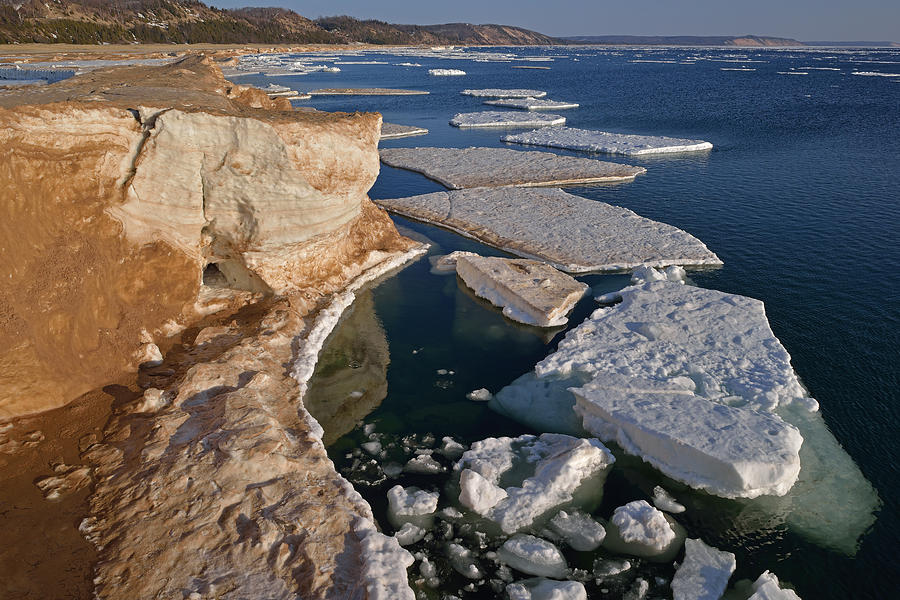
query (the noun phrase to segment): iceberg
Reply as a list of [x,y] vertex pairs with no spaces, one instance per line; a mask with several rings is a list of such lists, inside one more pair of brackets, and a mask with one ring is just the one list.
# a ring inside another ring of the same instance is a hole
[[489,100],[483,103],[488,105],[532,111],[537,110],[560,110],[580,107],[578,103],[567,102],[533,98],[503,98],[505,99]]
[[643,168],[584,158],[561,156],[549,152],[523,151],[501,148],[472,147],[459,149],[453,148],[420,147],[416,148],[387,148],[380,151],[381,160],[385,165],[419,172],[451,189],[484,187],[519,186],[526,187],[567,185],[627,181],[647,171]]
[[628,270],[644,265],[718,266],[723,263],[701,241],[678,228],[642,217],[627,209],[573,195],[558,189],[505,188],[480,188],[447,192],[439,192],[406,198],[382,199],[376,202],[388,211],[442,226],[487,244],[526,258],[539,259],[567,273],[608,272]]
[[572,150],[636,156],[652,154],[675,153],[706,151],[712,149],[712,144],[706,141],[655,136],[650,136],[614,133],[565,127],[539,130],[525,133],[503,136],[500,141],[525,145],[544,146]]
[[727,587],[728,581],[736,566],[735,555],[706,545],[701,539],[690,539],[685,540],[685,558],[677,570],[671,585],[674,600],[719,600]]
[[457,113],[450,121],[450,125],[462,128],[489,127],[541,127],[559,125],[566,123],[566,118],[560,115],[523,113],[508,111],[480,111],[468,113]]
[[582,283],[543,262],[525,259],[510,259],[495,257],[469,256],[458,258],[456,270],[462,281],[480,297],[501,308],[504,316],[515,321],[540,327],[552,327],[564,325],[569,321],[566,316],[584,295],[588,288],[587,284]]
[[507,99],[526,98],[540,98],[546,96],[546,91],[530,89],[507,89],[489,88],[487,89],[465,89],[460,93],[463,95],[478,97],[507,98]]
[[517,438],[490,438],[474,443],[454,467],[460,474],[460,502],[481,516],[499,525],[503,532],[510,534],[550,517],[561,507],[569,505],[584,496],[598,496],[602,491],[602,480],[614,461],[612,454],[596,439],[582,439],[564,435],[545,433],[540,436],[524,435]]

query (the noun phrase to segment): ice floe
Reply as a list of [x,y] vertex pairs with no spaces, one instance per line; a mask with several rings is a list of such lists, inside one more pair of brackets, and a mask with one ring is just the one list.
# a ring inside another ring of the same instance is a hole
[[543,327],[561,326],[567,323],[567,316],[588,289],[587,284],[582,283],[543,262],[526,259],[510,259],[494,257],[470,256],[458,258],[456,270],[460,278],[478,296],[501,308],[505,317],[522,323]]
[[544,578],[531,578],[507,585],[506,593],[510,600],[587,600],[587,595],[584,585],[577,581],[560,581]]
[[558,110],[576,108],[580,106],[578,103],[532,98],[503,98],[505,99],[488,100],[483,103],[488,105],[525,110]]
[[653,154],[694,152],[710,150],[713,146],[707,141],[656,136],[625,134],[567,127],[563,128],[542,129],[525,133],[503,136],[500,141],[528,145],[544,146],[564,149],[634,156]]
[[402,125],[384,122],[382,126],[380,137],[381,140],[408,137],[413,136],[424,135],[428,133],[428,129],[415,126]]
[[[551,512],[567,505],[583,492],[590,495],[602,492],[602,479],[614,461],[612,454],[597,439],[582,439],[564,435],[545,433],[540,436],[524,435],[517,438],[490,438],[474,443],[454,468],[460,472],[460,501],[483,517],[497,524],[506,533],[512,533],[552,516]],[[590,489],[580,490],[590,481]],[[505,488],[500,486],[501,480],[506,484]]]
[[778,578],[773,574],[768,571],[764,571],[760,576],[752,585],[753,594],[747,600],[800,600],[800,597],[793,590],[781,587]]
[[427,74],[434,76],[462,76],[467,75],[465,71],[457,69],[429,69]]
[[860,71],[851,72],[851,75],[864,76],[889,77],[900,77],[900,73],[886,73],[880,72]]
[[385,165],[419,172],[451,189],[483,187],[520,186],[525,187],[571,185],[593,183],[627,181],[647,171],[643,168],[585,158],[561,156],[548,152],[479,147],[457,148],[418,147],[414,148],[387,148],[380,151],[381,160]]
[[467,113],[458,113],[450,121],[450,125],[461,128],[494,127],[500,128],[507,127],[540,127],[560,125],[566,123],[566,118],[560,115],[524,113],[509,111],[479,111]]
[[428,492],[414,487],[404,488],[400,485],[396,485],[389,490],[387,495],[389,504],[388,511],[389,518],[396,527],[400,527],[405,523],[409,523],[425,529],[430,528],[433,522],[433,515],[437,508],[439,497],[438,492]]
[[653,504],[660,510],[674,514],[678,514],[683,512],[686,510],[684,506],[677,502],[665,489],[660,486],[655,486],[653,490]]
[[555,578],[565,578],[568,572],[568,566],[562,554],[554,544],[535,536],[524,534],[517,534],[505,542],[497,552],[499,559],[510,567],[527,574]]
[[549,521],[548,526],[550,530],[560,536],[569,546],[578,551],[592,551],[600,546],[606,535],[605,527],[589,515],[579,510],[561,511]]
[[389,96],[400,95],[404,96],[411,95],[427,95],[431,92],[420,90],[394,89],[392,88],[323,88],[309,91],[308,94],[315,96],[326,95],[350,95],[373,96]]
[[462,95],[477,97],[503,98],[510,99],[535,98],[541,98],[547,95],[545,91],[530,89],[507,89],[489,88],[487,89],[466,89],[461,92]]
[[636,500],[615,509],[606,530],[607,534],[603,543],[604,547],[619,553],[628,554],[661,561],[669,560],[676,554],[684,539],[684,530],[673,520],[643,500]]
[[706,545],[702,540],[687,538],[685,542],[685,557],[681,564],[678,568],[671,584],[674,600],[719,600],[727,587],[728,581],[736,566],[735,555]]

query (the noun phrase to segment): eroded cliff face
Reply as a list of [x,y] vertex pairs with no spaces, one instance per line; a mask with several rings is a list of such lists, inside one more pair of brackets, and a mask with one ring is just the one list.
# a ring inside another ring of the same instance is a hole
[[0,421],[53,408],[112,382],[112,416],[100,434],[80,440],[82,462],[52,478],[73,480],[55,490],[63,496],[93,487],[80,531],[97,549],[91,586],[95,597],[336,598],[411,597],[404,567],[413,560],[396,542],[374,531],[369,507],[334,470],[322,443],[322,430],[303,408],[303,393],[324,339],[361,284],[422,252],[419,245],[399,235],[387,215],[365,196],[378,174],[379,114],[290,113],[260,92],[231,86],[206,58],[192,57],[164,67],[125,67],[97,72],[36,91],[0,97],[0,279]]
[[143,355],[140,345],[159,340],[197,318],[205,309],[197,304],[203,272],[211,264],[229,287],[263,292],[300,293],[307,299],[301,313],[314,308],[316,297],[340,286],[371,250],[392,251],[405,246],[384,216],[365,197],[378,172],[377,143],[380,115],[287,112],[260,91],[231,86],[205,57],[192,57],[164,67],[126,67],[96,72],[36,91],[0,96],[0,253],[0,279],[0,418],[48,410],[135,368]]

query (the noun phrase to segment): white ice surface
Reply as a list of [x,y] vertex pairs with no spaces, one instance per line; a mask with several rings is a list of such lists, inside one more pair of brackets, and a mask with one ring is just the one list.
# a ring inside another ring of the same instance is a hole
[[506,541],[496,553],[503,563],[526,574],[555,578],[565,578],[568,572],[568,567],[564,557],[556,546],[545,540],[527,534],[517,534]]
[[491,509],[499,502],[508,497],[507,491],[500,487],[477,472],[470,469],[464,469],[460,474],[460,482],[461,492],[459,498],[460,503],[464,506],[483,516],[490,514]]
[[388,511],[388,516],[391,522],[398,528],[405,523],[410,523],[422,528],[429,528],[432,522],[432,516],[436,510],[440,494],[436,492],[429,492],[413,487],[404,488],[400,485],[394,485],[387,494],[389,504]]
[[580,107],[578,103],[551,100],[534,98],[505,98],[501,99],[484,101],[484,104],[494,106],[524,110],[559,110],[576,108]]
[[684,506],[677,502],[665,489],[660,486],[655,486],[653,490],[653,502],[656,507],[661,510],[673,514],[678,514],[683,512],[686,510]]
[[586,590],[582,583],[575,581],[559,581],[543,578],[532,578],[507,585],[506,592],[510,600],[587,600]]
[[511,259],[496,257],[466,256],[458,258],[456,270],[461,280],[478,296],[501,308],[503,315],[512,320],[539,327],[552,327],[564,325],[568,322],[567,316],[589,288],[583,283],[543,262],[525,259]]
[[371,521],[360,518],[355,521],[354,530],[359,540],[364,559],[361,573],[362,579],[361,584],[365,588],[367,600],[415,600],[415,594],[409,586],[406,569],[414,563],[414,558],[409,552],[402,548],[396,538],[385,535],[377,531]]
[[406,522],[402,526],[393,536],[397,539],[401,546],[407,546],[421,541],[426,535],[426,530],[417,526],[410,522]]
[[428,71],[429,75],[436,76],[462,76],[467,75],[465,71],[457,69],[429,69]]
[[571,511],[561,511],[548,522],[549,529],[560,536],[569,546],[578,551],[592,551],[599,547],[605,538],[606,532],[604,526],[589,515],[581,511],[575,510]]
[[470,96],[479,97],[504,98],[510,99],[527,98],[541,98],[547,95],[545,91],[530,89],[508,89],[489,88],[485,89],[464,89],[461,94]]
[[[461,472],[461,498],[465,497],[471,506],[477,506],[482,516],[498,524],[505,533],[511,533],[532,525],[539,518],[552,516],[550,512],[573,501],[577,490],[589,480],[598,489],[602,483],[591,480],[604,474],[614,461],[612,454],[596,439],[582,439],[564,435],[544,433],[539,437],[524,435],[517,438],[490,438],[474,443],[454,468]],[[501,490],[501,481],[507,497],[493,501],[499,494],[487,485],[489,483]],[[462,475],[468,469],[481,477],[468,475],[463,480]]]
[[727,587],[728,581],[736,566],[735,555],[706,545],[701,539],[685,539],[685,557],[681,564],[678,568],[671,584],[674,600],[719,600]]
[[454,543],[450,543],[447,547],[447,554],[453,569],[465,577],[472,580],[482,579],[485,575],[477,565],[471,551],[460,544]]
[[422,128],[422,127],[402,125],[386,122],[382,124],[380,140],[393,139],[413,136],[424,135],[428,133],[428,129]]
[[560,115],[527,113],[508,111],[480,111],[468,113],[458,113],[449,121],[452,126],[463,128],[486,127],[541,127],[565,124],[566,118]]
[[636,547],[649,555],[663,554],[676,540],[676,534],[672,527],[666,519],[663,513],[643,500],[636,500],[615,509],[610,521],[613,529],[623,543]]
[[768,571],[764,571],[760,576],[753,584],[752,588],[754,592],[747,600],[801,600],[794,590],[781,588],[777,577]]
[[525,133],[502,136],[501,141],[505,142],[558,148],[572,150],[618,154],[629,156],[652,154],[692,152],[710,150],[713,145],[707,141],[664,137],[615,133],[566,127],[566,128],[543,129]]

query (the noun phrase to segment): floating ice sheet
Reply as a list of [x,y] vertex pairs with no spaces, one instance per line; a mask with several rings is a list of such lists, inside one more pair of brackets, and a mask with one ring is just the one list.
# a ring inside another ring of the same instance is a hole
[[385,122],[382,126],[380,138],[381,140],[407,137],[413,136],[424,135],[428,133],[428,129],[415,126],[402,125]]
[[480,297],[501,308],[504,316],[516,321],[541,327],[552,327],[567,324],[566,316],[583,296],[588,286],[561,272],[543,262],[525,259],[510,259],[495,257],[469,256],[458,259],[456,270],[461,279]]
[[460,113],[456,114],[450,121],[451,125],[462,128],[489,127],[544,127],[564,124],[566,120],[564,116],[549,114],[537,114],[506,111],[478,111],[480,112]]
[[414,148],[387,148],[380,151],[382,162],[387,165],[419,172],[451,189],[483,187],[519,186],[523,187],[554,186],[626,181],[646,172],[644,168],[584,158],[561,156],[548,152],[479,147],[458,148],[418,147]]
[[696,152],[709,150],[713,147],[711,143],[700,140],[683,139],[658,136],[650,136],[614,133],[566,127],[539,130],[525,133],[502,136],[501,141],[526,145],[542,146],[573,150],[634,156],[652,154]]
[[350,95],[373,96],[404,95],[426,95],[431,92],[420,90],[394,89],[389,88],[325,88],[309,91],[308,94],[316,96],[319,95]]
[[488,100],[483,103],[488,105],[532,111],[537,110],[558,110],[576,108],[580,107],[578,103],[567,102],[533,98],[504,98],[506,99]]
[[505,98],[509,99],[532,98],[541,98],[547,95],[545,91],[530,89],[507,89],[489,88],[487,89],[465,89],[460,93],[463,95],[478,97]]
[[720,265],[722,261],[700,241],[680,229],[644,218],[627,209],[573,195],[558,189],[534,189],[507,187],[440,192],[407,198],[377,200],[378,204],[392,212],[446,227],[482,242],[524,257],[541,259],[566,272],[573,273],[628,270],[641,265],[665,266],[672,265]]
[[429,69],[428,71],[429,75],[436,76],[462,76],[467,75],[465,71],[457,69]]

